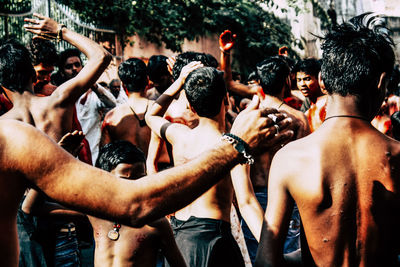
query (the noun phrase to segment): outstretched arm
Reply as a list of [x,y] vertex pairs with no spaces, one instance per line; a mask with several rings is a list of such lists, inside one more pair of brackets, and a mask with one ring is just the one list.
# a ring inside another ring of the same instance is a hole
[[221,56],[220,60],[221,64],[221,70],[224,71],[224,77],[227,89],[233,92],[245,97],[252,97],[252,95],[257,94],[257,87],[250,87],[241,83],[232,80],[231,64],[230,59],[231,61],[230,50],[234,47],[236,35],[231,33],[229,30],[225,30],[219,37],[219,43],[221,52]]
[[[229,143],[222,140],[215,144],[213,149],[203,153],[188,163],[136,180],[130,180],[120,179],[109,173],[80,162],[64,151],[55,143],[41,132],[29,125],[14,120],[0,120],[0,126],[1,158],[7,158],[0,166],[0,173],[7,173],[8,177],[12,175],[18,179],[25,179],[36,186],[51,198],[62,204],[91,215],[109,220],[117,220],[124,224],[136,227],[141,226],[186,206],[218,182],[222,177],[226,176],[231,168],[243,160],[243,156]],[[250,106],[239,115],[232,126],[231,133],[239,137],[249,145],[250,153],[257,154],[293,137],[293,131],[287,129],[291,121],[287,118],[279,123],[280,132],[275,137],[276,127],[272,127],[273,121],[266,115],[277,110],[266,109],[257,110],[259,102],[256,98]],[[0,178],[5,179],[3,174]]]
[[63,106],[74,105],[78,98],[93,85],[108,66],[112,58],[110,54],[98,44],[88,38],[59,25],[56,21],[38,14],[34,14],[36,19],[25,18],[25,22],[30,23],[24,25],[25,29],[30,32],[36,34],[35,38],[57,38],[59,35],[64,40],[77,48],[86,55],[88,61],[84,68],[73,78],[64,83],[57,88],[50,97],[54,105]]

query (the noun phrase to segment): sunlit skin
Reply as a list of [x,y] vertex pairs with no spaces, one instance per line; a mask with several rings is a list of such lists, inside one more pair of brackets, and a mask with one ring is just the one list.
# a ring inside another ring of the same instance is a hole
[[[176,245],[171,229],[167,220],[163,218],[149,225],[144,226],[140,228],[134,228],[123,225],[118,230],[120,235],[118,240],[112,240],[107,236],[109,231],[113,229],[114,222],[101,219],[95,217],[89,216],[89,219],[92,225],[95,242],[96,246],[95,251],[95,266],[156,266],[156,255],[160,247],[172,266],[186,266],[182,257]],[[137,162],[133,164],[125,163],[119,164],[110,172],[118,177],[124,179],[135,180],[146,175],[145,162]]]
[[317,98],[322,95],[322,93],[318,82],[318,78],[313,75],[307,74],[303,72],[297,72],[296,76],[297,86],[304,96],[310,98],[310,100],[314,103],[315,103]]
[[63,70],[65,75],[67,79],[70,79],[76,76],[82,69],[82,64],[79,58],[79,57],[74,56],[67,58],[67,59],[64,65],[64,69]]

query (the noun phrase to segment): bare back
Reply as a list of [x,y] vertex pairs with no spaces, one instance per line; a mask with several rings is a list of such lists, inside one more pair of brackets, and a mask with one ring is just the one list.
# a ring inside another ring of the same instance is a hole
[[[178,219],[187,220],[190,216],[194,216],[202,218],[210,218],[230,222],[230,213],[233,195],[233,189],[231,180],[229,176],[227,176],[193,202],[184,208],[176,212],[175,215]],[[180,141],[173,145],[173,154],[176,166],[183,164],[192,159],[197,157],[200,154],[212,148],[217,141],[221,138],[221,133],[218,129],[211,127],[203,127],[201,125],[191,130],[187,130],[184,135],[181,136]]]
[[277,172],[283,173],[283,182],[290,195],[295,201],[299,209],[311,254],[317,266],[390,266],[395,261],[398,245],[400,216],[396,214],[400,205],[400,186],[399,182],[400,144],[378,132],[368,122],[358,119],[336,118],[326,122],[312,135],[290,144],[284,150],[278,157]]
[[[141,125],[140,121],[144,121],[144,113],[147,109],[148,104],[142,105],[135,109],[127,103],[119,106],[108,112],[104,120],[102,130],[101,146],[106,144],[115,140],[124,140],[128,141],[137,146],[147,155],[148,147],[150,141],[150,137],[151,129],[146,125]],[[139,108],[141,111],[139,114]]]

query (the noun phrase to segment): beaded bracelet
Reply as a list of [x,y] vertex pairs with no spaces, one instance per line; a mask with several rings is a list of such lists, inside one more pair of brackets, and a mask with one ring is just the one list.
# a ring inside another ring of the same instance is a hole
[[223,133],[221,139],[226,141],[232,145],[236,150],[244,156],[244,160],[240,163],[243,164],[248,164],[250,165],[254,163],[254,159],[253,156],[248,153],[248,152],[250,149],[247,143],[237,136],[233,134],[229,133]]

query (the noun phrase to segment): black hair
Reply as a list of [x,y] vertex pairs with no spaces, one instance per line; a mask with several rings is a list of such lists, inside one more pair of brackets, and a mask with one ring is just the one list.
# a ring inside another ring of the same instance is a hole
[[32,62],[34,66],[39,64],[42,63],[43,65],[52,66],[56,66],[58,62],[58,54],[55,46],[54,43],[48,40],[40,39],[36,38],[38,39],[31,39],[27,47],[31,54],[32,58]]
[[247,79],[247,81],[251,81],[255,80],[253,81],[258,81],[259,79],[259,77],[257,75],[257,71],[252,71],[249,75]]
[[321,69],[321,61],[314,58],[306,58],[308,59],[301,60],[297,62],[293,68],[293,73],[301,72],[305,72],[304,73],[315,77],[318,78],[318,75]]
[[223,100],[226,95],[226,90],[225,83],[223,77],[223,73],[214,68],[210,67],[204,67],[195,70],[190,73],[186,79],[183,88],[185,91],[188,101],[193,108],[199,116],[211,118],[219,114],[221,106]]
[[268,58],[263,61],[257,65],[257,75],[260,81],[260,84],[263,89],[264,93],[270,95],[275,95],[280,94],[282,90],[290,73],[290,68],[286,60],[279,56],[274,56],[269,58]]
[[36,80],[36,73],[33,67],[30,54],[27,48],[16,40],[14,39],[11,39],[4,41],[0,47],[0,84],[6,88],[12,91],[21,93],[25,91],[31,78],[32,78],[33,82]]
[[392,127],[393,136],[396,140],[400,141],[400,113],[398,110],[391,115],[391,119]]
[[149,60],[147,66],[148,75],[150,80],[155,83],[159,83],[161,81],[161,77],[166,75],[170,75],[169,71],[168,70],[167,57],[162,55],[154,55],[149,58]]
[[59,71],[62,71],[64,68],[65,63],[69,57],[78,57],[82,65],[81,53],[78,49],[74,48],[70,48],[61,52],[59,57],[58,64]]
[[215,68],[218,68],[219,64],[217,60],[214,56],[210,54],[206,54],[207,59],[208,61],[207,66]]
[[95,166],[104,170],[110,172],[114,169],[120,164],[124,163],[129,164],[141,163],[141,162],[145,163],[146,159],[144,154],[139,148],[128,141],[122,140],[118,140],[107,144],[100,149],[96,162]]
[[148,82],[147,75],[147,68],[145,63],[141,59],[135,58],[131,58],[120,64],[118,70],[118,74],[121,81],[127,89],[128,91],[133,92],[140,92],[144,90]]
[[387,87],[388,94],[394,94],[398,95],[399,91],[400,77],[400,70],[399,65],[396,65],[394,68]]
[[111,88],[111,85],[116,82],[120,83],[120,80],[118,79],[113,79],[109,82],[108,87]]
[[382,18],[375,16],[371,16],[371,12],[352,18],[348,23],[344,23],[333,28],[324,36],[322,47],[323,52],[321,72],[325,87],[329,94],[338,94],[342,96],[350,95],[365,96],[372,94],[371,98],[377,94],[371,91],[375,89],[379,81],[381,73],[386,72],[390,77],[394,64],[394,53],[392,47],[395,45],[389,35],[389,31],[383,23]]
[[197,52],[189,51],[190,52],[186,52],[179,54],[176,58],[176,59],[175,63],[173,67],[172,74],[174,80],[177,80],[181,72],[182,68],[191,62],[196,61],[200,61],[205,66],[212,67],[212,65],[216,63],[211,62],[214,60],[210,60],[210,56],[205,55],[207,54]]

